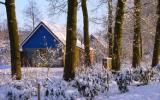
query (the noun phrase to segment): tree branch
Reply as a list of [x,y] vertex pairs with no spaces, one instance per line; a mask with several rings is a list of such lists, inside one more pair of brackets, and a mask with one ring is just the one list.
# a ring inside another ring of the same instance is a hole
[[0,5],[1,4],[5,5],[5,2],[0,1]]

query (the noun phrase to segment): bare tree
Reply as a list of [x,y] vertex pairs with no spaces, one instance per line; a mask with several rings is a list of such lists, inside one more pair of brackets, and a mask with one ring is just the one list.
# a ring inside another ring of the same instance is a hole
[[132,63],[132,67],[136,68],[136,67],[140,66],[140,63],[142,55],[142,45],[141,41],[142,43],[141,32],[141,14],[140,16],[141,12],[141,0],[134,0],[134,7],[135,5],[134,10],[134,20],[135,18],[134,27],[134,32],[133,47],[133,56]]
[[78,62],[76,62],[78,58],[77,59],[76,54],[77,53],[76,46],[77,36],[76,38],[77,33],[76,35],[77,29],[77,2],[78,4],[77,0],[68,0],[68,5],[67,20],[67,30],[66,28],[67,33],[66,42],[66,46],[65,61],[64,74],[63,76],[66,81],[69,81],[74,79],[75,75],[75,70],[77,65],[76,63]]
[[160,1],[158,0],[157,12],[158,18],[157,25],[155,38],[154,49],[152,61],[152,67],[154,67],[159,63],[160,57],[159,59],[160,55]]
[[5,3],[1,2],[0,3],[5,5],[6,7],[7,17],[8,25],[9,35],[10,43],[11,59],[11,66],[12,78],[17,78],[15,79],[20,80],[21,78],[21,63],[19,47],[19,41],[18,30],[16,17],[15,6],[15,0],[6,0]]
[[118,0],[117,7],[115,23],[114,32],[114,43],[113,52],[113,56],[112,69],[116,71],[119,70],[120,70],[120,66],[121,62],[120,64],[120,59],[122,52],[122,30],[124,13],[124,9],[126,0]]
[[49,4],[49,8],[48,8],[50,12],[49,13],[50,16],[55,16],[59,15],[63,13],[67,13],[67,0],[46,0]]
[[40,11],[37,3],[36,0],[28,0],[26,7],[24,10],[24,16],[26,17],[26,21],[24,22],[27,24],[25,24],[28,28],[30,31],[34,29],[36,24],[38,24],[42,18],[42,14],[41,11]]
[[108,0],[108,34],[107,32],[108,36],[109,47],[108,51],[109,57],[113,58],[112,57],[113,49],[113,35],[112,31],[113,25],[112,27],[113,22],[113,18],[112,9],[112,0]]
[[84,26],[83,27],[84,39],[85,53],[85,64],[86,66],[90,66],[91,65],[90,56],[90,47],[89,32],[89,26],[88,15],[87,4],[87,0],[81,0],[82,11],[83,15],[83,20]]

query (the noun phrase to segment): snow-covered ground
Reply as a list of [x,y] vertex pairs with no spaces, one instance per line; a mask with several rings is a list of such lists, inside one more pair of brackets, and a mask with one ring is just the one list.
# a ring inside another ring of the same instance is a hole
[[113,93],[108,93],[107,97],[106,95],[105,97],[104,95],[96,97],[97,100],[160,100],[160,83],[153,83],[148,85],[136,87],[134,86],[130,86],[129,88],[129,92],[123,94],[119,93],[119,91],[117,90],[111,92]]
[[[11,80],[10,75],[10,69],[0,69],[0,100],[37,100],[37,84],[39,83],[41,86],[41,99],[44,100],[86,100],[86,97],[83,97],[78,91],[78,90],[75,85],[75,82],[66,82],[62,79],[63,73],[63,68],[50,68],[48,73],[48,68],[22,68],[22,72],[23,76],[22,80],[20,81]],[[141,86],[129,86],[129,92],[124,93],[120,93],[118,89],[117,85],[115,81],[110,81],[109,87],[109,91],[105,90],[104,93],[100,92],[96,95],[94,99],[97,100],[160,100],[160,82],[152,82],[147,85]],[[101,88],[103,87],[99,86],[101,90]]]

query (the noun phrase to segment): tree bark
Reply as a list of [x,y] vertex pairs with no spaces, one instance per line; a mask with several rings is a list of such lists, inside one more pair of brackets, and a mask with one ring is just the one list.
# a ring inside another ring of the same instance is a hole
[[15,8],[15,0],[6,0],[5,5],[6,3],[6,8],[7,16],[8,24],[9,36],[10,42],[11,58],[11,66],[12,78],[16,78],[18,80],[22,79],[21,78],[21,63],[20,56],[19,45],[19,41],[18,30],[16,17]]
[[112,26],[113,21],[112,17],[113,19],[112,10],[112,0],[108,0],[108,37],[109,45],[108,54],[110,58],[112,58],[113,52],[113,39]]
[[86,0],[81,0],[81,4],[82,2],[81,7],[82,5],[83,20],[84,25],[83,29],[84,33],[83,31],[84,35],[84,40],[85,54],[85,64],[86,66],[90,66],[91,65],[90,56],[90,48],[89,33],[89,25],[88,16],[88,12],[87,7]]
[[77,4],[78,6],[77,0],[68,0],[68,5],[67,20],[67,27],[66,32],[67,30],[66,44],[66,48],[65,61],[64,74],[63,76],[64,80],[69,81],[74,79],[75,75],[75,70],[77,65],[76,62],[78,58],[76,56],[76,43],[77,39],[76,35],[77,29]]
[[160,57],[160,1],[158,0],[157,12],[158,18],[156,30],[155,40],[154,47],[153,55],[152,60],[152,67],[154,67],[159,63]]
[[126,0],[118,0],[117,6],[115,23],[114,34],[114,44],[113,51],[113,55],[112,66],[113,64],[112,68],[115,72],[116,71],[120,70],[120,57],[122,53],[122,30],[124,13],[125,4]]
[[140,63],[142,55],[142,48],[141,41],[142,43],[141,32],[141,0],[134,0],[134,7],[135,5],[134,10],[134,20],[135,18],[134,25],[134,32],[133,47],[133,54],[132,63],[132,67],[136,68],[136,67],[140,66]]

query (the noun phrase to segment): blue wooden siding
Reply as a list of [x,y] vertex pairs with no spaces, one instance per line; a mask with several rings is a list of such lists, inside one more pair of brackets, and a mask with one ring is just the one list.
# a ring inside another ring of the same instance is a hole
[[52,36],[54,35],[50,35],[53,33],[51,33],[42,25],[40,25],[40,26],[30,38],[22,45],[22,49],[29,48],[47,48],[45,47],[53,48],[57,48],[57,47],[60,42],[54,37]]

